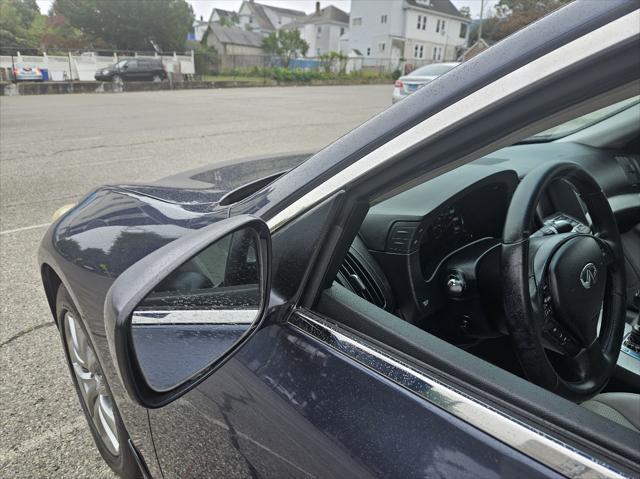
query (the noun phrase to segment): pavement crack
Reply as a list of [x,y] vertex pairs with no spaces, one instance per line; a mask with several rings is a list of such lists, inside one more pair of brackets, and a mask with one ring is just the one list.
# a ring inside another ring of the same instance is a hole
[[17,333],[5,341],[0,344],[0,348],[5,346],[17,339],[30,333],[48,326],[56,325],[54,321],[50,322],[42,323]]

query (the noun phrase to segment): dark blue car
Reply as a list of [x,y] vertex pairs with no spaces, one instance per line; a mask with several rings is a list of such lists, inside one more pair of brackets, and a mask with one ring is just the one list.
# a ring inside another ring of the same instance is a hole
[[193,171],[151,184],[101,186],[59,217],[44,236],[39,257],[44,287],[91,432],[105,461],[123,477],[185,478],[189,477],[346,478],[640,477],[640,98],[640,1],[575,1],[447,73],[315,154],[256,159]]

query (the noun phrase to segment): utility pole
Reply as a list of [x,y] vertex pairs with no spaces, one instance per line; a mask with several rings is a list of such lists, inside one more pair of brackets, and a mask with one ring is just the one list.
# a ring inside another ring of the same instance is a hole
[[480,42],[482,38],[483,17],[484,7],[484,0],[481,0],[480,19],[478,29],[478,40],[476,41]]

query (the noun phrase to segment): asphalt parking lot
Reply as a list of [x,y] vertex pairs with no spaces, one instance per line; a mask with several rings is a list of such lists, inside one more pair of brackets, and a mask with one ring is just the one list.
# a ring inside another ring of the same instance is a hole
[[108,468],[103,464],[86,426],[64,362],[61,346],[41,286],[36,260],[37,246],[54,211],[63,204],[72,203],[93,187],[106,183],[150,181],[188,169],[242,157],[319,149],[390,105],[391,86],[338,86],[175,91],[116,94],[89,94],[0,98],[0,357],[2,410],[0,421],[0,477],[113,477]]

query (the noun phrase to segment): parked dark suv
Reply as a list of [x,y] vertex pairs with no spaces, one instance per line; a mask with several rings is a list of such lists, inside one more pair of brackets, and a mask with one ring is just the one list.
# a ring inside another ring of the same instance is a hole
[[155,81],[160,82],[168,77],[160,59],[133,58],[122,60],[104,69],[98,70],[95,75],[95,79],[99,81]]

